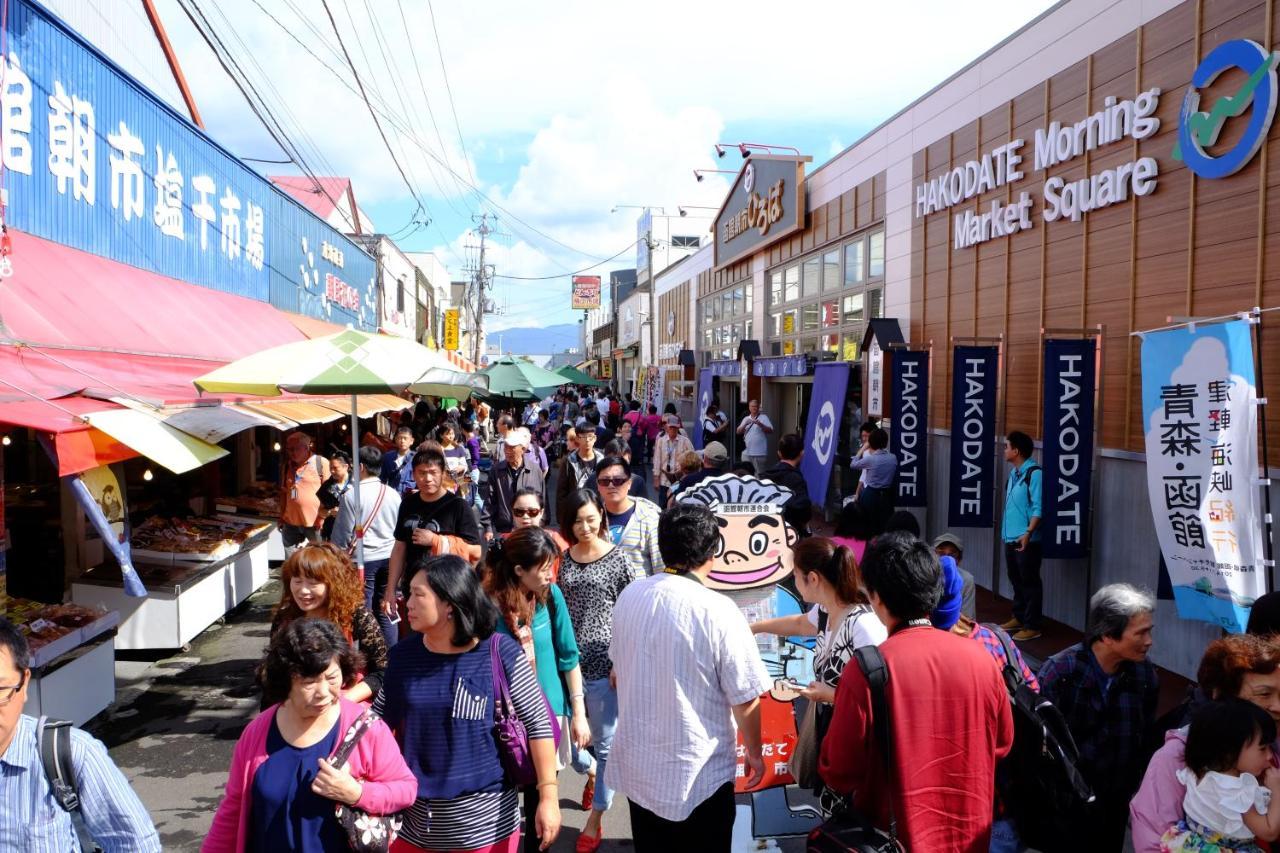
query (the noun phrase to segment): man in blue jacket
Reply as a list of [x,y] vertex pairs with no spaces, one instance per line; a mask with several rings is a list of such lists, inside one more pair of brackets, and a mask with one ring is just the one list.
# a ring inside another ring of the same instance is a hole
[[1042,511],[1042,468],[1033,460],[1034,444],[1029,435],[1016,430],[1006,436],[1005,459],[1014,467],[1007,480],[1002,530],[1007,571],[1014,590],[1012,619],[1000,626],[1007,631],[1016,631],[1012,636],[1015,641],[1026,641],[1041,637],[1043,587],[1041,577],[1041,535],[1039,529]]

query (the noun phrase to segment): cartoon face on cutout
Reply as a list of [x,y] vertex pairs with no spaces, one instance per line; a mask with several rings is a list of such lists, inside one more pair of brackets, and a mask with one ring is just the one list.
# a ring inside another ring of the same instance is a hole
[[782,517],[782,507],[793,493],[789,489],[755,477],[729,474],[706,479],[681,494],[678,499],[683,503],[700,503],[712,510],[721,526],[721,538],[715,562],[707,580],[708,587],[724,590],[736,590],[766,586],[784,579],[792,570],[792,549],[798,537],[795,531]]

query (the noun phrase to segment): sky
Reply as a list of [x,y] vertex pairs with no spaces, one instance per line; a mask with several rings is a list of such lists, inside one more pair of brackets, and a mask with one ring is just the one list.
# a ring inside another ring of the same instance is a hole
[[[502,313],[486,318],[487,330],[576,322],[569,300],[571,274],[635,267],[636,209],[618,205],[660,206],[667,216],[689,207],[678,233],[705,233],[728,188],[733,175],[710,174],[697,183],[693,169],[740,169],[737,151],[717,159],[714,144],[748,142],[794,147],[813,157],[814,169],[1052,5],[1048,0],[992,0],[976,5],[936,0],[721,4],[659,0],[641,5],[600,2],[517,3],[510,0],[183,0],[201,11],[314,174],[350,176],[358,202],[380,232],[393,235],[403,250],[434,252],[458,280],[476,260],[478,214],[491,213],[488,261],[495,269],[493,298]],[[157,0],[160,13],[210,135],[241,158],[287,160],[175,0]],[[254,164],[266,174],[301,174],[295,164]],[[362,85],[378,121],[358,92]]]

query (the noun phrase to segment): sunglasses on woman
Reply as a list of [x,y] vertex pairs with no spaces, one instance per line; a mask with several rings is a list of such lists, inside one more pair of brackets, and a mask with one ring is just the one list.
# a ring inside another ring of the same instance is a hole
[[513,508],[512,511],[513,517],[530,518],[539,516],[542,512],[542,508]]

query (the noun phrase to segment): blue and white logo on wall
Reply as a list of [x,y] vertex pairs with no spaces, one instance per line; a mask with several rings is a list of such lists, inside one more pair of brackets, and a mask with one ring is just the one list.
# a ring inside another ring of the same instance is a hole
[[834,406],[831,400],[824,401],[815,425],[811,447],[819,463],[825,466],[829,463],[834,445],[835,427],[835,415]]
[[[1173,153],[1174,158],[1181,160],[1199,177],[1209,179],[1222,178],[1236,173],[1252,159],[1268,134],[1276,107],[1277,94],[1276,53],[1269,52],[1252,40],[1237,39],[1220,44],[1204,58],[1194,72],[1181,107],[1178,134]],[[1249,76],[1234,92],[1222,96],[1206,109],[1202,109],[1200,90],[1210,86],[1223,72],[1239,68]],[[1207,153],[1217,141],[1227,120],[1244,114],[1252,107],[1245,133],[1231,149],[1216,156]]]

